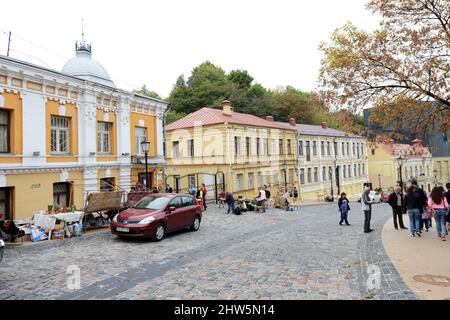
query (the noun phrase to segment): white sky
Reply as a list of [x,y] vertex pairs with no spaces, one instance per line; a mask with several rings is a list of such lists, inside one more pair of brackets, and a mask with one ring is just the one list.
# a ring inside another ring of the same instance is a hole
[[[316,86],[321,57],[318,47],[320,42],[327,41],[331,32],[349,21],[364,29],[370,30],[378,26],[377,18],[364,8],[367,0],[172,0],[146,1],[142,0],[114,1],[91,0],[63,1],[40,0],[36,1],[15,0],[2,2],[0,25],[0,55],[6,55],[7,36],[3,31],[13,31],[10,56],[19,59],[60,70],[66,61],[75,54],[74,42],[81,39],[81,18],[84,17],[85,39],[92,43],[93,57],[104,66],[118,87],[129,90],[144,84],[166,98],[178,76],[185,73],[186,80],[194,67],[207,60],[220,66],[228,72],[234,69],[246,69],[260,83],[269,88],[291,85],[305,91],[313,90]],[[42,50],[14,36],[14,34],[46,49]]]

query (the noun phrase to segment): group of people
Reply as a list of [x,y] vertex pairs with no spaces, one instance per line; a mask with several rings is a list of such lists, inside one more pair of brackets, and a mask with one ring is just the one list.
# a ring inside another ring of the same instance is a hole
[[208,191],[205,184],[204,183],[200,186],[202,187],[197,188],[193,185],[190,186],[188,190],[188,193],[196,198],[201,206],[202,206],[203,211],[207,209],[206,198]]
[[438,236],[440,240],[445,241],[448,234],[448,225],[450,222],[449,205],[450,201],[450,183],[446,184],[447,191],[442,187],[437,187],[433,188],[429,196],[416,184],[415,180],[407,190],[405,195],[403,195],[401,188],[396,188],[395,192],[390,195],[389,202],[393,210],[394,226],[397,230],[399,225],[401,229],[407,229],[404,225],[402,215],[407,212],[410,223],[410,237],[420,237],[424,229],[427,233],[432,226],[433,216],[435,221]]
[[[410,237],[421,237],[423,230],[427,233],[432,226],[432,218],[434,217],[438,236],[440,240],[445,241],[448,234],[448,228],[450,224],[450,211],[449,207],[450,199],[450,183],[446,184],[447,191],[442,187],[434,187],[429,196],[418,186],[417,181],[412,181],[411,185],[404,195],[401,187],[395,188],[394,192],[389,195],[388,204],[392,207],[394,228],[397,230],[402,229],[409,229],[404,225],[403,218],[403,214],[407,213],[410,221]],[[367,233],[374,231],[370,226],[373,200],[370,199],[370,188],[366,187],[361,195],[361,203],[364,214],[364,232]],[[343,192],[338,202],[338,206],[341,218],[339,224],[340,226],[345,222],[346,225],[350,225],[348,221],[348,213],[350,209],[349,201]]]

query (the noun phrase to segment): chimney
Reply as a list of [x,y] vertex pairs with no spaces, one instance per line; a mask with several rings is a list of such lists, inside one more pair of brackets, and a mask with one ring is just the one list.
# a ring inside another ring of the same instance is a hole
[[274,122],[274,117],[272,116],[266,116],[266,120],[272,122]]
[[233,111],[233,107],[231,105],[230,101],[226,100],[225,99],[222,103],[223,109],[223,114],[228,116],[232,116]]
[[296,124],[296,119],[294,118],[290,118],[289,120],[289,124],[290,126],[294,126],[295,128]]
[[327,122],[323,121],[325,122],[322,122],[322,126],[321,124],[322,129],[328,129],[328,125]]

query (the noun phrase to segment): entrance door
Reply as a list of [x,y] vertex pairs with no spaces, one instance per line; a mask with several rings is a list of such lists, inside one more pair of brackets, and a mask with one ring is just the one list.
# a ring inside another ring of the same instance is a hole
[[71,184],[67,182],[62,182],[64,183],[54,183],[53,186],[53,203],[54,207],[61,208],[68,207],[72,204],[71,193]]
[[[147,181],[145,172],[143,173],[139,173],[138,176],[139,182],[146,187],[147,187],[146,181]],[[153,177],[154,173],[152,172],[148,172],[148,179],[149,183],[148,188],[151,189],[153,188]]]
[[180,178],[181,180],[180,176],[174,176],[174,192],[176,193],[180,193]]
[[0,188],[0,217],[1,215],[0,221],[7,220],[13,220],[12,203],[13,192],[13,188]]

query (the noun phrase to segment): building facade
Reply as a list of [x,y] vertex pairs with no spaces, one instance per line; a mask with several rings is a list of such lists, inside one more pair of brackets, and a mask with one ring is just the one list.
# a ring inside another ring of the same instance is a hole
[[291,121],[288,125],[294,127],[297,132],[297,163],[299,181],[302,199],[310,200],[323,201],[325,196],[330,194],[337,198],[342,192],[346,193],[348,197],[356,198],[362,191],[364,183],[368,182],[367,142],[365,138],[333,129],[329,128],[325,121],[321,126],[313,125],[297,124]]
[[223,110],[207,108],[201,109],[167,126],[166,131],[168,174],[167,182],[177,191],[187,192],[190,186],[198,187],[204,182],[209,190],[208,195],[214,199],[221,189],[232,192],[236,197],[241,196],[251,198],[256,197],[259,187],[266,184],[274,195],[298,186],[296,172],[296,148],[295,144],[296,134],[295,129],[278,124],[270,117],[264,119],[251,115],[234,112],[229,101],[223,101]]
[[[400,185],[400,179],[404,187],[412,180],[416,180],[421,188],[429,193],[436,183],[433,176],[433,165],[432,156],[429,150],[422,145],[422,141],[418,140],[414,140],[410,145],[394,143],[391,139],[383,143],[374,144],[370,147],[368,159],[369,159],[369,174],[371,181],[376,181],[375,186],[380,187],[384,190],[395,187]],[[399,160],[400,156],[403,160],[401,166],[401,174],[400,171],[400,164]]]
[[163,185],[165,163],[163,152],[163,116],[167,106],[166,102],[142,96],[116,88],[105,69],[93,59],[90,45],[84,42],[76,44],[76,57],[68,61],[61,73],[25,62],[1,56],[0,61],[0,211],[5,211],[7,219],[29,219],[36,210],[47,210],[48,206],[61,207],[75,206],[79,208],[83,207],[87,192],[110,191],[114,188],[128,191],[137,181],[146,182],[142,161],[143,156],[140,143],[144,140],[152,142],[149,154],[150,172],[149,179],[150,185]]

